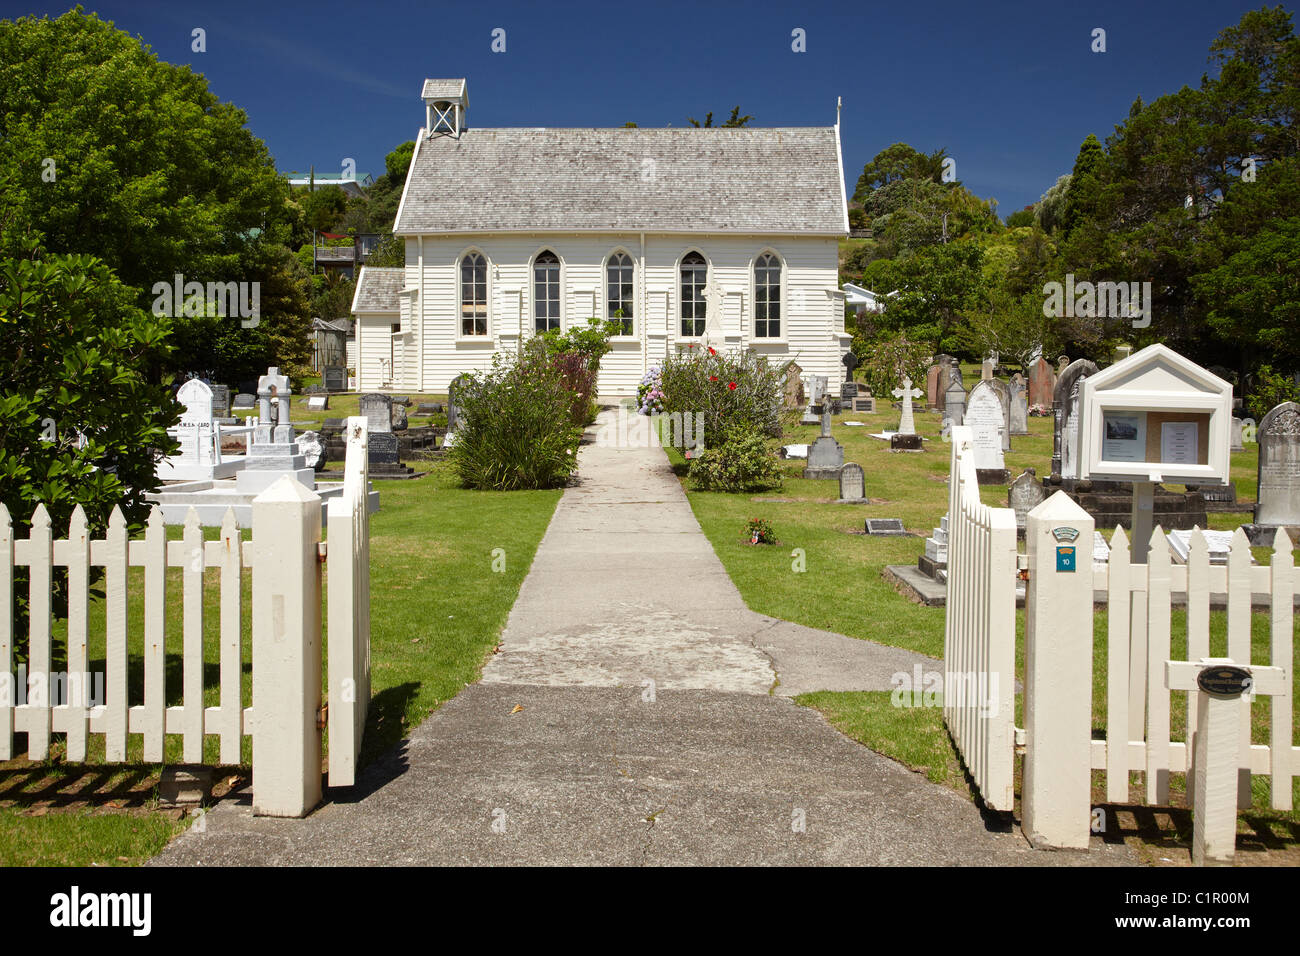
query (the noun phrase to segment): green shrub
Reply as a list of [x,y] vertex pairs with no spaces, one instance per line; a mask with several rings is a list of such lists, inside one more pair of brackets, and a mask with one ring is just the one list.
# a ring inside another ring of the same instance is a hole
[[691,459],[688,478],[697,490],[742,493],[781,487],[782,479],[776,457],[764,436],[750,429],[739,429],[732,432],[724,444],[707,449],[702,455]]
[[1300,387],[1292,376],[1280,373],[1275,373],[1270,365],[1264,364],[1257,368],[1251,380],[1247,404],[1251,412],[1260,420],[1275,406],[1287,401],[1300,401]]
[[748,350],[724,353],[710,347],[690,347],[685,351],[668,357],[661,368],[660,384],[663,393],[662,408],[666,414],[696,415],[703,423],[703,441],[708,447],[725,445],[733,433],[751,432],[776,439],[782,434],[782,403],[785,366],[771,366],[765,357]]
[[574,420],[575,392],[566,387],[564,372],[542,348],[527,348],[521,355],[495,358],[490,372],[470,374],[460,396],[461,419],[449,457],[462,484],[472,489],[511,490],[551,488],[564,486],[575,471],[578,445],[583,429]]

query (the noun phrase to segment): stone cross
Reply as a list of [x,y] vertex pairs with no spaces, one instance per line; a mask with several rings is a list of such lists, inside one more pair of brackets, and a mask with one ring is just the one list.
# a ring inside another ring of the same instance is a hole
[[902,413],[899,428],[899,434],[908,435],[916,434],[915,429],[912,402],[913,398],[921,397],[924,393],[919,389],[914,388],[910,377],[904,377],[902,389],[897,388],[892,391],[893,396],[902,400]]

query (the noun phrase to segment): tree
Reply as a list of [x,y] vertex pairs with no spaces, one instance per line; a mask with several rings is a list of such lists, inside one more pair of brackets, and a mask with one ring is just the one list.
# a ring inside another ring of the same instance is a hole
[[333,232],[348,208],[348,195],[336,184],[327,184],[306,192],[301,201],[306,217],[306,221],[310,228],[318,232]]
[[[732,111],[730,118],[721,125],[725,128],[747,126],[754,117],[750,115],[740,116],[740,109],[737,105]],[[706,115],[706,121],[702,124],[693,117],[688,117],[688,122],[695,128],[709,128],[713,126],[713,114],[710,110]]]
[[[65,532],[75,507],[82,506],[92,533],[102,536],[114,506],[120,506],[133,531],[141,530],[149,507],[144,494],[159,487],[153,472],[160,453],[172,453],[178,446],[165,431],[179,420],[180,406],[170,397],[168,385],[150,382],[150,369],[166,357],[169,320],[149,314],[136,304],[134,290],[122,284],[102,262],[88,255],[51,255],[27,240],[14,256],[0,259],[0,360],[6,372],[0,382],[0,496],[19,534],[28,526],[37,502],[46,506],[57,536]],[[20,610],[26,604],[26,588],[17,587]],[[56,580],[56,604],[64,593]]]
[[941,184],[946,148],[927,155],[918,151],[906,143],[896,143],[879,152],[865,167],[858,181],[853,198],[861,203],[870,192],[901,179],[922,179]]
[[1065,195],[1061,217],[1061,225],[1067,235],[1085,218],[1095,218],[1097,206],[1097,194],[1100,188],[1098,180],[1105,157],[1101,144],[1094,134],[1089,134],[1082,144],[1074,165]]
[[245,128],[246,114],[210,93],[205,79],[188,68],[163,63],[140,41],[78,8],[56,19],[25,17],[0,24],[0,116],[0,221],[7,223],[0,250],[14,255],[17,236],[39,239],[49,253],[89,253],[98,257],[123,283],[137,290],[142,308],[153,284],[180,273],[197,282],[245,280],[248,248],[257,237],[288,221],[287,193],[264,144]]
[[875,289],[897,289],[900,293],[891,299],[876,324],[886,331],[906,331],[910,339],[936,343],[941,350],[952,351],[960,345],[951,335],[963,314],[973,307],[982,288],[982,251],[974,241],[964,241],[928,246],[898,260],[875,262],[864,275],[864,282],[871,274]]
[[1035,220],[1042,230],[1051,233],[1060,226],[1066,196],[1072,176],[1067,173],[1059,177],[1053,185],[1042,196],[1039,201],[1034,207]]

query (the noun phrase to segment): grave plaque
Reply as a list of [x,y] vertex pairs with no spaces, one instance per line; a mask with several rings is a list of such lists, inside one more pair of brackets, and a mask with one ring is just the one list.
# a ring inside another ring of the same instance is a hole
[[991,381],[981,381],[972,388],[966,410],[964,424],[972,429],[972,433],[975,467],[980,484],[998,484],[1007,481],[1007,474],[1003,452],[1004,434],[1006,427],[998,392]]
[[897,518],[867,518],[865,524],[865,530],[868,535],[877,536],[910,536],[905,529],[902,520]]
[[229,418],[231,397],[229,386],[219,384],[212,387],[212,405],[214,417],[222,419]]
[[399,464],[398,437],[390,432],[373,433],[368,434],[368,459],[371,464]]
[[311,411],[322,411],[328,409],[328,395],[313,395],[307,398],[307,408]]
[[864,471],[859,464],[852,462],[846,462],[840,470],[839,479],[840,501],[851,503],[865,503],[866,499],[864,495]]
[[875,413],[876,410],[874,397],[869,396],[865,398],[861,397],[853,399],[853,411],[865,413]]
[[377,434],[390,433],[392,429],[392,402],[389,396],[379,393],[369,393],[361,396],[359,402],[360,414],[366,417],[368,431],[373,447],[373,437]]
[[256,396],[249,393],[238,393],[235,397],[232,407],[233,409],[248,410],[255,408],[256,404]]

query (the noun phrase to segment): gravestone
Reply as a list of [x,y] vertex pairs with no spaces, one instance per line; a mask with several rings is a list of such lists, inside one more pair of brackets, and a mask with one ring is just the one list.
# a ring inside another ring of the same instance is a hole
[[1002,420],[1004,426],[1002,432],[1002,452],[1010,451],[1011,388],[1007,384],[997,379],[987,379],[977,383],[977,387],[987,382],[987,387],[992,388],[996,393],[1002,409]]
[[1056,373],[1058,377],[1063,374],[1065,370],[1071,363],[1069,357],[1065,355],[1058,356]]
[[799,424],[812,425],[819,424],[820,419],[815,407],[819,408],[824,403],[827,384],[827,376],[809,376],[807,392],[808,400]]
[[875,536],[910,536],[906,530],[901,519],[897,518],[867,518],[865,524],[865,530],[868,535]]
[[841,363],[845,366],[846,372],[846,379],[851,381],[854,373],[860,362],[859,358],[855,352],[849,350],[841,357]]
[[948,426],[958,426],[963,424],[967,397],[967,393],[959,381],[953,381],[948,387],[945,393],[944,420]]
[[939,384],[943,368],[936,363],[927,370],[926,381],[926,410],[935,410],[939,408],[941,395]]
[[461,408],[460,404],[463,398],[463,391],[472,381],[468,375],[458,375],[448,386],[447,421],[447,429],[449,433],[455,430],[459,425],[461,414]]
[[1026,391],[1026,384],[1023,377],[1018,373],[1012,377],[1010,386],[1009,435],[1021,436],[1029,434],[1028,421],[1028,405]]
[[392,432],[392,404],[390,396],[380,393],[368,393],[361,396],[359,400],[360,414],[367,418],[368,436]]
[[213,412],[213,392],[207,384],[198,379],[191,379],[182,384],[175,398],[185,406],[175,431],[179,436],[180,448],[176,455],[165,458],[158,463],[154,473],[161,481],[192,481],[225,478],[235,474],[242,465],[243,459],[238,457],[222,458],[219,464],[214,446],[215,422]]
[[1079,387],[1082,380],[1098,371],[1098,367],[1091,360],[1080,359],[1063,368],[1058,376],[1053,395],[1053,405],[1056,416],[1054,427],[1054,446],[1052,466],[1053,474],[1065,479],[1074,480],[1078,478],[1078,454]]
[[241,392],[236,395],[232,405],[232,409],[245,410],[250,410],[255,408],[256,404],[256,395]]
[[854,399],[852,407],[854,412],[869,413],[876,413],[875,398],[868,395],[867,397],[859,397]]
[[1040,356],[1029,368],[1028,387],[1028,405],[1033,406],[1040,406],[1045,410],[1051,409],[1055,384],[1055,376],[1050,364]]
[[305,459],[306,464],[318,473],[323,470],[326,462],[325,445],[318,433],[314,431],[304,431],[296,436],[298,445]]
[[328,409],[328,395],[313,395],[307,398],[307,408],[311,411],[323,411]]
[[1009,480],[1003,453],[1004,434],[1007,426],[1003,415],[1001,399],[993,381],[981,381],[972,388],[965,412],[963,424],[971,428],[972,433],[974,457],[977,479],[980,484],[1001,484]]
[[244,468],[236,476],[236,489],[241,494],[260,494],[283,476],[291,477],[310,490],[315,488],[314,468],[310,467],[296,438],[291,418],[291,385],[287,376],[282,375],[277,367],[272,367],[257,381],[258,421],[254,431],[254,439],[249,446]]
[[1293,543],[1300,542],[1300,468],[1300,403],[1284,402],[1271,409],[1262,419],[1257,430],[1259,453],[1257,470],[1258,490],[1254,526],[1246,531],[1254,543],[1272,544],[1273,532],[1278,528],[1287,528]]
[[803,478],[816,479],[836,478],[844,463],[844,449],[831,435],[830,411],[829,403],[823,403],[821,422],[822,433],[810,446],[806,465],[803,474]]
[[408,426],[408,413],[404,404],[400,404],[394,401],[391,414],[392,418],[392,431],[405,431]]
[[418,403],[415,414],[421,416],[441,414],[443,410],[442,403]]
[[981,381],[990,381],[993,379],[994,363],[991,358],[986,358],[982,364],[981,369]]
[[796,362],[791,362],[786,367],[783,391],[783,401],[786,408],[797,408],[803,405],[804,399],[804,391],[802,379],[802,369]]
[[347,371],[345,367],[339,366],[327,366],[323,369],[322,376],[323,384],[328,392],[339,392],[346,391],[347,385]]
[[856,383],[846,382],[841,385],[841,400],[844,402],[850,402],[858,396],[858,387]]
[[302,396],[323,395],[327,394],[327,391],[323,385],[313,384],[315,385],[310,385],[301,390]]
[[1230,452],[1239,452],[1244,451],[1243,431],[1244,423],[1242,419],[1233,416],[1231,421],[1230,432]]
[[941,519],[940,526],[934,528],[931,537],[926,539],[923,552],[918,558],[918,570],[935,581],[945,582],[947,577],[948,537],[948,516],[944,515]]
[[325,418],[321,426],[322,430],[335,429],[341,429],[345,426],[346,420],[343,418]]
[[840,503],[866,503],[864,471],[858,463],[848,462],[841,467],[839,475],[839,483]]
[[228,385],[219,384],[212,387],[212,409],[214,418],[223,419],[228,418],[230,413],[231,393]]
[[920,397],[923,393],[918,389],[914,388],[910,377],[904,377],[902,388],[895,388],[892,392],[893,396],[902,400],[902,410],[898,434],[905,435],[916,435],[913,410],[913,398]]
[[1027,514],[1035,507],[1047,498],[1046,490],[1036,476],[1035,468],[1027,468],[1024,472],[1013,481],[1008,490],[1008,505],[1015,513],[1018,534],[1023,537],[1027,526]]

